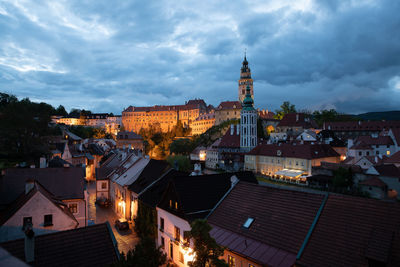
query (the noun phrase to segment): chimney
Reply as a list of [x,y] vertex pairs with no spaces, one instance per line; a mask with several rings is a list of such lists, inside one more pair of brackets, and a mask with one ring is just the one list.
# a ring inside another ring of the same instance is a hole
[[28,263],[33,263],[34,261],[35,242],[35,238],[34,236],[35,234],[32,228],[32,223],[28,223],[28,224],[25,229],[24,247],[25,257],[25,261]]
[[296,113],[296,122],[300,121],[299,120],[299,115],[300,114]]
[[234,124],[231,124],[230,135],[233,135],[234,133]]
[[41,157],[40,160],[40,168],[46,168],[46,158],[45,157]]
[[235,175],[233,175],[230,180],[231,180],[231,187],[234,187],[236,184],[237,182],[238,184],[239,180]]
[[26,179],[25,186],[25,194],[28,194],[34,187],[35,182],[34,179],[28,179],[27,181]]

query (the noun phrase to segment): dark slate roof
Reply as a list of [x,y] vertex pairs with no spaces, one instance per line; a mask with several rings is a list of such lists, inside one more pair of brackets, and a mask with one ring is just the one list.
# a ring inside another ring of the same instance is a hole
[[250,155],[277,156],[293,158],[312,159],[322,158],[329,157],[339,157],[339,155],[330,145],[324,144],[308,144],[310,143],[296,145],[288,143],[282,143],[278,144],[261,144],[251,150],[248,154]]
[[[230,250],[250,258],[254,261],[271,266],[293,266],[296,256],[306,236],[323,201],[325,195],[276,188],[243,182],[239,182],[211,214],[208,218],[208,222],[219,229],[222,229],[226,232],[223,237],[219,236],[218,231],[213,230],[211,234],[219,241],[220,245],[227,246]],[[248,229],[244,228],[243,225],[249,217],[255,219]],[[279,264],[284,262],[286,257],[290,257],[290,261],[286,265]],[[249,249],[244,248],[246,243]]]
[[[175,177],[171,180],[167,190],[159,204],[160,208],[164,209],[176,215],[184,218],[188,220],[192,220],[198,218],[204,218],[232,186],[231,177],[235,175],[239,180],[257,184],[258,183],[253,173],[248,171],[248,172],[223,173],[219,174],[181,177]],[[172,198],[178,202],[179,210],[169,209],[169,199]]]
[[173,177],[187,176],[190,174],[183,172],[177,171],[173,169],[170,169],[164,174],[155,182],[148,188],[140,194],[138,198],[144,203],[152,207],[156,207],[166,189],[169,182]]
[[78,223],[73,215],[70,211],[65,203],[58,199],[51,193],[44,188],[39,182],[33,180],[34,184],[33,189],[26,194],[25,192],[21,193],[19,197],[14,201],[10,204],[7,207],[0,215],[0,226],[6,222],[21,208],[38,192],[39,192],[43,195],[57,207],[68,216],[72,219],[76,221],[78,226]]
[[104,151],[103,150],[98,144],[93,143],[88,145],[88,149],[90,153],[90,154],[95,155],[104,155]]
[[35,179],[57,198],[64,199],[84,199],[84,170],[80,167],[68,167],[66,168],[19,168],[7,169],[4,177],[0,178],[0,205],[2,206],[7,205],[16,199],[25,189],[25,182],[29,179]]
[[137,179],[129,186],[129,190],[130,190],[136,193],[140,193],[141,192],[147,187],[155,181],[162,175],[170,168],[169,164],[165,161],[163,160],[159,160],[151,159],[142,171]]
[[297,263],[301,266],[368,266],[368,258],[386,263],[384,266],[400,266],[400,203],[389,202],[364,198],[339,195],[330,195],[302,255]]
[[73,165],[68,162],[62,159],[58,156],[57,156],[53,158],[49,161],[48,166],[50,168],[60,168],[65,166],[66,165],[71,166]]
[[[47,266],[51,267],[58,266],[107,266],[118,260],[119,254],[114,236],[108,223],[105,223],[64,231],[41,235],[35,237],[35,257],[34,266]],[[16,257],[25,261],[24,244],[24,238],[0,244],[0,246]]]
[[358,136],[355,141],[355,144],[358,140],[359,141],[363,142],[369,145],[394,145],[394,143],[391,137],[389,136],[379,136],[375,137],[369,136]]

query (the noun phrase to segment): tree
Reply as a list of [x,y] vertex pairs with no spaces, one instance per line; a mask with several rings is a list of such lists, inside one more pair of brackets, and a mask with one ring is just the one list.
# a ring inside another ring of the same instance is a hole
[[193,240],[194,244],[193,248],[194,260],[187,264],[192,267],[218,266],[216,267],[228,266],[226,262],[222,259],[219,259],[220,256],[223,256],[224,252],[224,248],[220,246],[216,243],[215,239],[211,237],[209,233],[212,228],[205,219],[197,219],[191,223],[191,229],[192,230],[185,232],[185,238],[189,240]]
[[343,168],[344,167],[339,167],[338,169],[333,171],[334,178],[333,179],[333,184],[335,187],[339,187],[343,188],[348,187],[352,187],[353,185],[353,176],[351,168],[347,169]]
[[170,152],[176,154],[180,154],[187,155],[191,153],[194,149],[196,144],[189,139],[185,138],[181,138],[183,139],[178,139],[173,141],[170,145]]
[[148,237],[144,237],[146,238],[141,239],[134,249],[129,251],[126,256],[122,253],[120,260],[113,265],[115,267],[140,267],[144,266],[151,267],[155,267],[162,266],[166,261],[166,255],[162,252],[161,248],[156,246],[154,239]]
[[290,103],[289,101],[285,101],[280,107],[282,109],[274,111],[276,113],[274,117],[276,119],[277,119],[281,120],[284,116],[285,115],[290,113],[294,113],[296,112],[295,105],[291,104]]
[[69,117],[73,117],[76,118],[80,117],[81,110],[80,109],[76,109],[75,108],[71,109],[71,110],[69,114]]
[[55,111],[54,115],[63,116],[67,116],[68,114],[65,109],[64,106],[60,105],[59,105],[57,109]]

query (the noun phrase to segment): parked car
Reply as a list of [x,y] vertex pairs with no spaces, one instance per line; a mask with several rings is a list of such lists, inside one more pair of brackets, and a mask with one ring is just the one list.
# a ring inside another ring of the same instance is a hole
[[129,224],[127,220],[125,219],[121,218],[115,221],[115,227],[119,230],[123,231],[124,230],[128,230],[129,228]]

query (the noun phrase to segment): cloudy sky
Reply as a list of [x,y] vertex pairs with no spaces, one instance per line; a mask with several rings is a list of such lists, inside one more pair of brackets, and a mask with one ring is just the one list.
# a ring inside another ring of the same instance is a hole
[[220,101],[237,99],[237,83],[245,48],[254,79],[255,103],[258,108],[274,110],[285,100],[292,102],[299,109],[335,108],[341,112],[358,113],[367,111],[400,110],[400,1],[392,0],[318,0],[203,1],[111,1],[107,0],[49,1],[0,0],[0,91],[49,103],[55,106],[62,104],[68,109],[83,108],[98,112],[109,112],[120,113],[124,107],[163,104],[182,104],[187,99],[202,98],[209,104],[217,105]]

